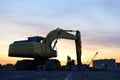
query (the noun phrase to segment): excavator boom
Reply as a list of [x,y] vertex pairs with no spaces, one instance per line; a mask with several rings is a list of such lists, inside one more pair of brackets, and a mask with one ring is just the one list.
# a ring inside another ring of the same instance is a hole
[[54,40],[59,38],[68,39],[75,40],[76,38],[76,36],[72,34],[68,33],[69,32],[73,32],[73,30],[65,30],[57,28],[57,29],[54,30],[49,33],[48,34],[45,39],[44,42],[48,44],[48,45],[52,43]]

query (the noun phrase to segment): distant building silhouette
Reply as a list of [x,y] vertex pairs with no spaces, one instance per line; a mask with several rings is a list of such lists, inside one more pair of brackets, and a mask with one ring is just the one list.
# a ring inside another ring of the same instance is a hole
[[93,60],[93,67],[97,69],[103,68],[112,69],[116,68],[116,64],[115,59],[100,59],[98,60]]

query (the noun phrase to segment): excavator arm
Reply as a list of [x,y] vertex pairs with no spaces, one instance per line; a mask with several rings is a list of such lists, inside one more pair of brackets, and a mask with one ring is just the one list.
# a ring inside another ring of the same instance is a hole
[[77,61],[78,69],[82,64],[81,60],[82,50],[81,39],[81,35],[79,31],[77,31],[76,34],[77,39],[75,39],[76,49]]
[[[81,61],[82,48],[81,43],[81,36],[79,31],[67,30],[65,30],[57,28],[57,29],[54,30],[49,33],[44,40],[44,43],[48,44],[46,45],[51,45],[51,43],[55,40],[56,40],[54,44],[52,49],[54,49],[55,46],[57,42],[58,38],[68,39],[75,40],[76,48],[77,60],[77,64],[80,65],[82,64]],[[71,34],[70,32],[76,32],[76,35]]]

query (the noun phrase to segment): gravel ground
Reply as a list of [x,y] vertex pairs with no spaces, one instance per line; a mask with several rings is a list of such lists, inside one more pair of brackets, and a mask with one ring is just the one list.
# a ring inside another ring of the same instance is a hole
[[0,80],[120,80],[120,71],[0,71]]

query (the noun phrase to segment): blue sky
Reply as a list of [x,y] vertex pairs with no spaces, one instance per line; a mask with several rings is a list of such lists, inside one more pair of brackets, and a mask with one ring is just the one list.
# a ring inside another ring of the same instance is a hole
[[[0,31],[0,35],[1,39],[0,40],[0,44],[2,48],[0,50],[4,52],[3,47],[4,46],[6,51],[8,49],[8,45],[15,40],[23,39],[29,36],[37,35],[41,35],[44,36],[50,31],[57,28],[57,27],[65,29],[69,29],[80,30],[82,34],[82,41],[85,46],[89,45],[93,46],[94,45],[98,46],[99,45],[101,46],[120,49],[120,21],[120,0],[0,0],[0,27],[1,27]],[[4,53],[7,55],[7,52]],[[118,52],[116,55],[119,54]]]

